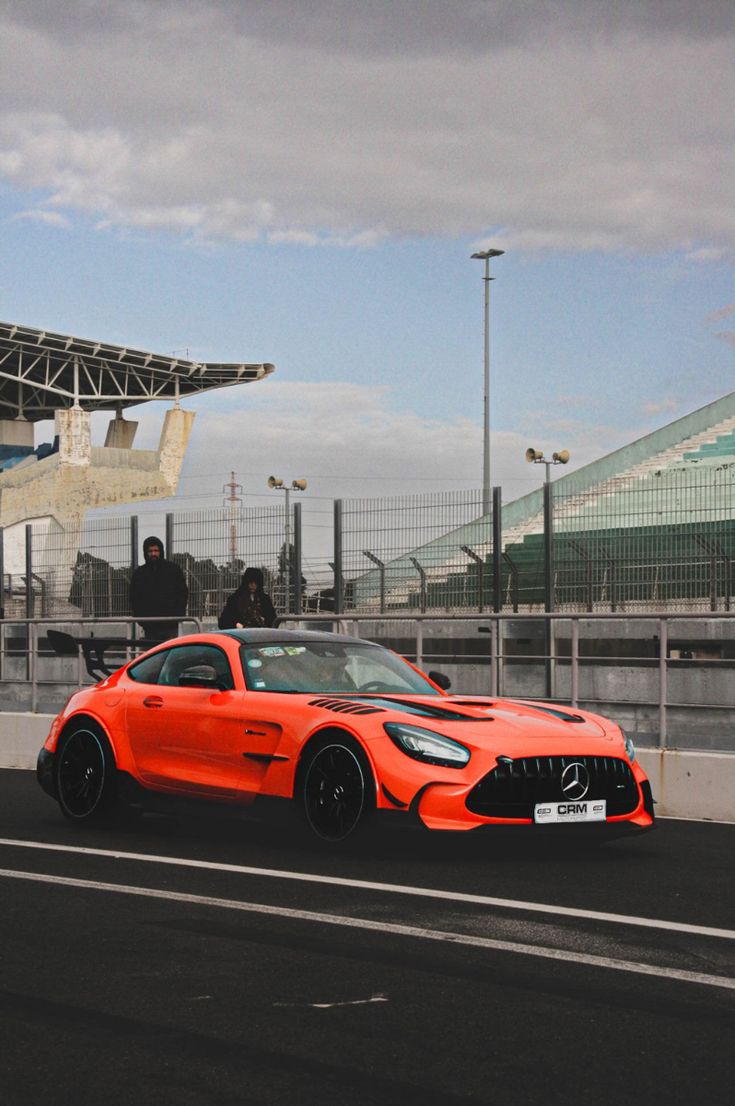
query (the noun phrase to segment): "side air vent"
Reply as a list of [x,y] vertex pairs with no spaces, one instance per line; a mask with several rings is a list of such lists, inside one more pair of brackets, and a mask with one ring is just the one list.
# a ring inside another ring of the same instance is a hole
[[332,698],[319,698],[310,701],[309,705],[320,707],[323,709],[338,713],[358,715],[368,715],[378,713],[384,713],[384,708]]

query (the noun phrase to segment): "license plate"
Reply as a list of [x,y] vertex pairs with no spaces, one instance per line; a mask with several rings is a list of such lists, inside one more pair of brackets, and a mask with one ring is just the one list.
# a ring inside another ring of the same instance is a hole
[[535,804],[534,813],[534,821],[539,824],[606,821],[606,800],[584,800],[577,801]]

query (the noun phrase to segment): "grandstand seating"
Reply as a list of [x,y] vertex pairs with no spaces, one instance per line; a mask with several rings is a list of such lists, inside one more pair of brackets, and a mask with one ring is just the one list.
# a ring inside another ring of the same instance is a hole
[[[554,562],[556,609],[617,609],[655,607],[729,609],[733,587],[732,560],[735,555],[735,392],[587,466],[554,481]],[[386,571],[385,609],[475,607],[489,602],[492,573],[492,552],[489,519],[477,519],[390,563]],[[522,609],[544,608],[544,547],[542,490],[504,506],[502,584],[504,605]],[[355,599],[359,606],[376,606],[375,574],[367,573],[355,583]],[[469,547],[484,560],[482,596],[477,567],[460,551]],[[426,577],[422,594],[407,562],[422,564]]]

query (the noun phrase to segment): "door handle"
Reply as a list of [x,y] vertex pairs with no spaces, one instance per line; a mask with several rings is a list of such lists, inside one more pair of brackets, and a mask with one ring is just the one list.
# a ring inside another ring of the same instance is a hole
[[148,708],[161,708],[163,705],[163,698],[155,696],[147,697],[143,700],[143,705]]

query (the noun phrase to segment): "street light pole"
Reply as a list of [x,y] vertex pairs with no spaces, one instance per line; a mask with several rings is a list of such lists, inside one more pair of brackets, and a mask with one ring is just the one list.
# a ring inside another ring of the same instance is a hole
[[490,258],[502,256],[505,251],[494,249],[483,250],[472,254],[471,259],[484,260],[484,381],[483,404],[483,474],[482,497],[483,515],[490,514],[491,504],[490,471],[490,375],[489,367],[490,357],[489,322],[489,282],[494,278],[490,276],[489,269]]
[[[552,614],[555,607],[554,580],[553,505],[551,479],[551,465],[567,464],[570,456],[569,451],[563,450],[553,453],[551,461],[545,458],[543,452],[529,446],[525,455],[527,462],[545,464],[545,478],[543,490],[544,540],[544,603],[546,615]],[[550,620],[547,616],[545,620],[545,647],[546,699],[553,699],[553,659],[552,654],[553,638]]]

